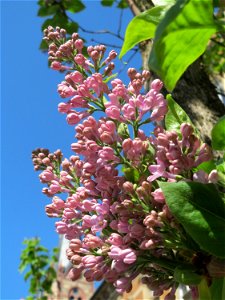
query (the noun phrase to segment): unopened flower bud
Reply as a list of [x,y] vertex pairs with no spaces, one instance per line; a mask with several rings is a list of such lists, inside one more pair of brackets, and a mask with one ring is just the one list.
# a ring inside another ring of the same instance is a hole
[[93,50],[90,54],[91,57],[94,61],[98,59],[99,57],[99,52],[95,50]]
[[151,73],[147,70],[143,70],[142,75],[145,80],[147,80],[151,77]]
[[127,72],[127,73],[131,80],[133,80],[134,79],[137,72],[135,68],[129,68]]
[[77,33],[73,33],[72,36],[73,41],[77,40],[79,36],[79,34]]
[[77,39],[74,43],[76,49],[80,51],[81,49],[82,51],[83,45],[84,45],[83,40],[79,39]]
[[133,184],[131,182],[127,181],[123,183],[123,188],[126,193],[132,193],[134,191]]
[[56,61],[53,61],[51,64],[51,68],[54,70],[60,70],[62,66],[60,62]]
[[67,33],[65,29],[61,28],[60,31],[61,36],[64,37],[65,37]]
[[151,89],[153,89],[158,92],[162,89],[163,85],[162,81],[158,79],[155,79],[151,84]]
[[45,157],[42,161],[43,164],[48,165],[51,163],[50,159],[46,157],[46,159]]

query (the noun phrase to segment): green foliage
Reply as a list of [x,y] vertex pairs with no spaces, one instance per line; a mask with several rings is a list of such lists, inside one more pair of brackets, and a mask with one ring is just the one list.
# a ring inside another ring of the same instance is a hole
[[60,7],[59,4],[47,5],[47,4],[45,5],[40,7],[38,11],[38,16],[43,17],[44,17],[48,16],[53,15],[58,11],[59,11]]
[[[42,31],[49,26],[53,26],[54,27],[58,26],[65,29],[70,36],[73,32],[78,32],[79,28],[79,24],[68,17],[68,13],[78,13],[86,8],[82,0],[61,0],[57,1],[53,0],[38,0],[39,9],[37,13],[39,17],[49,17],[43,23],[41,27]],[[117,8],[123,9],[128,7],[126,0],[120,0],[117,4]],[[116,0],[102,0],[101,3],[104,6],[112,6]],[[47,43],[44,41],[42,41],[39,47],[41,51],[47,51],[48,47]]]
[[50,25],[54,27],[58,26],[63,28],[66,29],[69,34],[71,34],[74,32],[78,31],[78,24],[75,22],[70,22],[65,14],[61,13],[62,12],[58,12],[52,17],[54,18],[46,19],[44,22],[42,26],[42,31]]
[[[42,25],[41,30],[42,28],[42,31],[49,26],[53,26],[54,27],[58,26],[64,28],[68,32],[66,33],[71,34],[78,31],[79,25],[74,21],[73,21],[67,16],[66,11],[74,13],[78,13],[79,12],[85,8],[85,6],[82,1],[78,0],[75,1],[71,0],[66,0],[56,1],[58,2],[51,0],[49,1],[39,0],[38,3],[40,7],[38,11],[38,16],[43,17],[51,16],[52,17],[46,19]],[[44,51],[48,50],[48,46],[46,42],[42,41],[39,48]]]
[[222,76],[225,72],[225,39],[224,35],[220,33],[217,33],[212,36],[209,44],[204,54],[203,59],[206,70],[209,74],[216,74]]
[[128,126],[126,123],[120,123],[120,125],[118,127],[117,131],[120,137],[124,139],[129,138],[130,136]]
[[42,40],[39,46],[39,49],[43,51],[47,51],[48,49],[48,45],[46,41],[44,40]]
[[168,90],[173,90],[177,81],[190,64],[194,62],[205,50],[209,39],[217,30],[218,28],[213,18],[213,10],[212,1],[208,0],[178,0],[175,5],[170,8],[157,28],[149,62],[151,68],[160,76]]
[[47,299],[45,294],[49,294],[52,292],[51,289],[52,284],[56,277],[56,272],[54,268],[54,264],[58,261],[58,249],[56,248],[53,249],[53,255],[50,255],[49,250],[41,245],[40,244],[40,240],[37,238],[28,239],[24,240],[23,244],[25,244],[26,248],[22,250],[20,259],[21,261],[19,266],[19,270],[21,273],[25,271],[24,276],[24,281],[30,280],[29,293],[33,295],[26,298],[29,299],[40,299],[42,300]]
[[118,73],[114,73],[116,74],[113,74],[105,79],[105,80],[102,81],[105,83],[107,83],[118,76]]
[[126,179],[131,182],[133,183],[137,183],[140,178],[140,174],[139,174],[138,170],[137,170],[133,168],[123,168],[123,171]]
[[196,273],[196,270],[191,266],[185,267],[185,269],[182,265],[181,267],[176,267],[175,271],[174,272],[174,277],[175,281],[179,282],[180,284],[189,285],[196,285],[200,283],[201,279],[202,279],[200,275]]
[[112,6],[115,1],[116,0],[101,0],[101,4],[104,6]]
[[124,9],[129,7],[127,1],[126,0],[122,0],[118,3],[117,7],[121,9]]
[[74,1],[75,0],[66,0],[62,1],[63,3],[63,5],[65,9],[66,10],[72,13],[76,13],[81,11],[86,8],[85,7],[85,6],[82,1],[78,0]]
[[212,131],[212,145],[213,149],[218,150],[225,150],[225,116],[224,116],[222,117],[221,117],[213,128]]
[[191,120],[184,110],[180,107],[172,97],[169,93],[166,98],[167,100],[168,107],[168,111],[165,118],[165,125],[167,130],[173,130],[179,133],[180,135],[180,125],[183,123],[188,123],[192,125],[193,125]]
[[212,282],[212,285],[210,287],[210,292],[212,296],[212,299],[225,299],[225,278],[223,277],[219,278],[214,278]]
[[124,42],[120,53],[120,59],[123,55],[137,44],[145,40],[152,39],[154,36],[156,28],[164,14],[166,9],[166,6],[159,6],[150,9],[133,18],[129,24],[128,25],[126,30]]
[[214,299],[216,300],[216,298],[212,298],[211,295],[206,279],[205,278],[203,279],[202,280],[198,286],[199,299],[202,300],[214,300]]
[[225,162],[223,159],[223,161],[219,163],[216,167],[218,174],[219,179],[218,177],[219,182],[218,183],[224,187],[225,187]]
[[214,161],[212,160],[204,162],[197,166],[199,167],[195,168],[198,170],[202,170],[208,174],[213,170],[217,169],[216,168],[216,165]]
[[[113,4],[117,1],[113,0],[101,0],[101,4],[104,6],[108,6],[109,7],[113,6]],[[123,9],[128,7],[127,1],[125,0],[120,0],[118,4],[117,5],[118,8]]]
[[225,257],[225,205],[216,187],[212,184],[204,184],[193,182],[164,183],[160,181],[160,186],[164,194],[167,203],[172,213],[182,225],[186,231],[200,247],[202,249],[209,253],[221,258]]

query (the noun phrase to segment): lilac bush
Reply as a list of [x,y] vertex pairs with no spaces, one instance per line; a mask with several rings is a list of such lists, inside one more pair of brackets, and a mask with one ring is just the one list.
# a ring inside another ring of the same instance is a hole
[[[175,299],[175,292],[180,282],[188,285],[196,295],[196,288],[200,281],[205,278],[209,286],[212,279],[208,266],[213,255],[199,245],[171,210],[168,204],[161,183],[188,183],[215,184],[218,180],[218,172],[214,168],[208,173],[199,167],[205,162],[212,161],[212,149],[202,141],[191,123],[181,122],[178,132],[164,127],[165,116],[169,113],[168,102],[160,91],[164,84],[158,79],[152,80],[149,70],[140,72],[130,67],[127,73],[130,81],[127,86],[112,74],[114,67],[113,61],[117,55],[114,49],[107,54],[105,45],[91,46],[87,48],[87,57],[82,54],[84,43],[75,32],[68,41],[64,29],[48,27],[44,32],[45,38],[49,45],[49,59],[52,69],[66,73],[64,80],[58,86],[58,93],[65,101],[58,104],[59,112],[65,114],[67,123],[76,127],[76,141],[70,146],[75,155],[65,159],[60,149],[51,154],[47,149],[39,148],[33,151],[32,157],[35,170],[41,171],[39,176],[42,183],[46,185],[42,192],[53,201],[45,207],[47,216],[58,218],[55,224],[57,233],[64,235],[71,242],[66,254],[73,266],[69,274],[71,280],[76,280],[83,274],[87,281],[105,280],[113,284],[119,293],[128,292],[132,290],[132,280],[141,274],[143,283],[150,288],[155,296],[160,296],[167,290],[166,300]],[[183,282],[179,278],[177,268],[191,271],[187,280]],[[148,133],[142,127],[147,124],[154,126],[153,133]],[[150,91],[144,93],[144,83],[151,80]],[[101,112],[102,118],[95,113]]]

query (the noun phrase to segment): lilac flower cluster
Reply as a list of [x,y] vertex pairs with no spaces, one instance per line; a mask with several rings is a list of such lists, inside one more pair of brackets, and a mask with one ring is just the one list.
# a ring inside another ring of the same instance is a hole
[[[50,153],[45,148],[33,151],[33,162],[36,170],[42,170],[39,176],[42,183],[46,184],[43,193],[52,198],[52,202],[46,206],[46,214],[50,217],[61,218],[56,223],[56,231],[71,241],[66,255],[73,265],[69,275],[72,280],[76,280],[83,274],[87,281],[104,280],[113,283],[118,293],[129,292],[132,288],[132,280],[142,273],[144,283],[153,291],[155,296],[159,296],[168,291],[167,299],[174,299],[178,284],[173,277],[174,266],[179,262],[192,263],[190,258],[198,254],[187,245],[187,236],[170,212],[156,179],[167,181],[192,180],[204,182],[215,182],[217,175],[214,170],[209,176],[195,170],[199,164],[212,158],[210,150],[195,134],[190,124],[181,124],[180,133],[166,131],[158,125],[151,136],[146,136],[140,126],[151,122],[162,121],[167,111],[167,103],[160,91],[163,83],[157,79],[152,81],[149,93],[143,94],[143,84],[151,77],[148,71],[139,72],[132,68],[127,71],[131,82],[127,86],[119,79],[110,80],[116,55],[115,51],[111,51],[105,59],[106,47],[102,45],[87,47],[88,58],[82,54],[83,42],[75,33],[70,40],[66,40],[66,33],[64,29],[48,27],[45,31],[45,39],[49,44],[49,59],[53,69],[67,72],[64,81],[58,85],[59,95],[63,98],[70,98],[65,102],[59,103],[58,110],[66,115],[67,122],[75,127],[77,140],[70,146],[74,154],[69,159],[63,158],[61,151]],[[98,119],[91,115],[100,110],[106,115]]]

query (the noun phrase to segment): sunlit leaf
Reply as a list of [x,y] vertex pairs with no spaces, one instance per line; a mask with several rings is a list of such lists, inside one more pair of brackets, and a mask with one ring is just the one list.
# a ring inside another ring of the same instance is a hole
[[165,121],[166,129],[169,130],[174,130],[179,133],[180,133],[180,127],[182,123],[187,123],[193,125],[191,120],[187,114],[180,106],[172,97],[169,93],[166,98],[167,100],[168,107],[168,111],[165,117]]
[[156,30],[154,42],[149,61],[150,67],[160,76],[168,90],[173,90],[177,82],[188,66],[192,63],[203,53],[212,34],[216,32],[218,28],[213,18],[213,8],[212,1],[208,0],[178,0],[175,5],[170,8]]
[[203,184],[195,182],[181,182],[173,183],[165,182],[167,183],[160,182],[160,186],[164,194],[168,206],[175,218],[179,221],[186,231],[200,247],[203,250],[218,257],[225,258],[225,205],[216,188],[213,184]]
[[219,120],[213,128],[212,131],[212,145],[213,149],[218,150],[224,150],[225,148],[225,116],[224,116],[219,119]]
[[133,18],[129,24],[128,25],[126,30],[124,42],[119,56],[121,58],[123,55],[137,44],[145,40],[152,39],[154,36],[156,28],[164,14],[167,8],[166,6],[159,6],[150,9],[144,12]]

